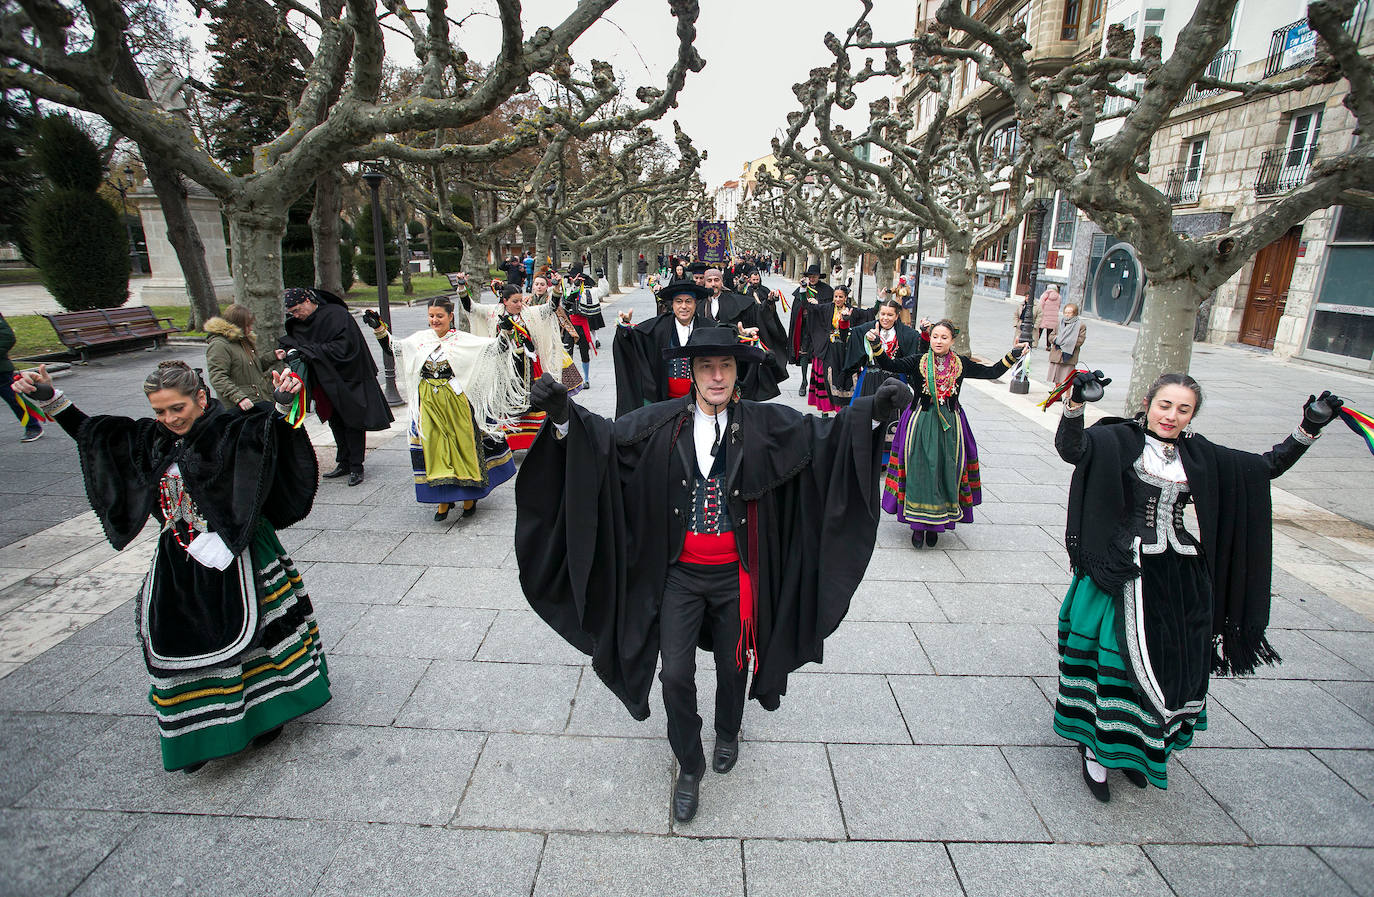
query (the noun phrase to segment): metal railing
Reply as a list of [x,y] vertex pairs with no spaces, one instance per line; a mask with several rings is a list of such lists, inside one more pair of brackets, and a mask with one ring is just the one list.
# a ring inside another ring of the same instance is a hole
[[1287,192],[1305,183],[1310,175],[1317,153],[1304,150],[1292,150],[1285,148],[1273,148],[1263,153],[1255,185],[1256,196],[1272,196]]
[[[1239,50],[1228,50],[1220,53],[1209,63],[1201,76],[1227,81],[1233,80]],[[1195,84],[1184,97],[1180,104],[1186,105],[1225,92],[1219,88],[1200,88]]]
[[[1309,64],[1315,60],[1317,34],[1310,29],[1307,19],[1303,18],[1274,31],[1271,38],[1271,45],[1263,77],[1267,78],[1278,73]],[[1346,24],[1346,29],[1358,43],[1361,35],[1366,11],[1367,0],[1360,0]]]
[[1171,203],[1178,205],[1196,204],[1199,200],[1201,185],[1206,166],[1198,169],[1192,169],[1182,168],[1170,170],[1167,175],[1165,193]]

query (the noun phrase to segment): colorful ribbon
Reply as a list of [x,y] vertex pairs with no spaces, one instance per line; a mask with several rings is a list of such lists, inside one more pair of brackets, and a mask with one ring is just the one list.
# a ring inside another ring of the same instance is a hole
[[[27,430],[32,423],[47,422],[51,420],[33,400],[26,394],[14,391],[15,396],[23,412],[20,423]],[[17,373],[12,377],[15,382],[23,378]]]
[[1038,404],[1042,411],[1047,411],[1049,407],[1059,401],[1071,388],[1073,379],[1078,372],[1083,369],[1076,368],[1070,372],[1063,382],[1057,385],[1051,392],[1047,398]]
[[1374,419],[1367,414],[1347,406],[1340,409],[1339,415],[1349,428],[1362,438],[1374,454]]

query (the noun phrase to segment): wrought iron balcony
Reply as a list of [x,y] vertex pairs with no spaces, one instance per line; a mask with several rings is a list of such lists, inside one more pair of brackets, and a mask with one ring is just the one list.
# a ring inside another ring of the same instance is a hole
[[[1315,60],[1317,34],[1310,29],[1307,19],[1303,18],[1274,31],[1271,38],[1271,45],[1263,78],[1267,78],[1278,73],[1309,64]],[[1358,43],[1362,29],[1368,0],[1360,0],[1346,24],[1346,29]]]
[[1263,153],[1255,185],[1256,196],[1272,196],[1285,193],[1305,183],[1310,175],[1317,153],[1304,150],[1291,150],[1284,148],[1273,148]]
[[1169,171],[1166,180],[1165,194],[1174,205],[1184,205],[1195,204],[1199,201],[1201,184],[1205,170],[1205,167],[1196,169],[1179,168]]
[[[1232,80],[1234,74],[1239,51],[1234,50],[1220,52],[1209,64],[1201,76],[1227,81]],[[1185,105],[1222,93],[1222,89],[1214,88],[1200,88],[1195,84],[1181,101]]]

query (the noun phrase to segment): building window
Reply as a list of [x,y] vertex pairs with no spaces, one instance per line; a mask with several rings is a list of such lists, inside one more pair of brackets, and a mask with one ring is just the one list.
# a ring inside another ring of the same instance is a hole
[[1052,239],[1052,247],[1056,249],[1068,249],[1072,247],[1076,224],[1077,211],[1061,190],[1057,197],[1054,225]]
[[1025,4],[1010,18],[1013,25],[1019,23],[1025,28],[1024,38],[1029,42],[1030,38],[1029,21],[1029,4]]
[[1085,33],[1090,35],[1098,26],[1101,23],[1106,4],[1106,0],[1088,0],[1088,21],[1085,29]]
[[1202,137],[1191,140],[1185,147],[1185,162],[1177,197],[1170,196],[1176,203],[1196,203],[1200,195],[1200,189],[1205,162],[1206,138]]
[[1061,40],[1068,41],[1078,41],[1078,27],[1081,9],[1079,0],[1066,0],[1065,5],[1061,33]]
[[1368,273],[1374,266],[1374,212],[1352,207],[1338,207],[1338,221],[1327,249],[1325,270],[1307,341],[1309,350],[1347,357],[1367,367],[1374,359],[1374,293],[1368,289]]
[[991,134],[987,139],[987,145],[991,148],[994,158],[1001,159],[1009,159],[1015,155],[1020,146],[1019,129],[1015,123],[1009,123],[993,130]]
[[1280,176],[1281,181],[1298,184],[1305,182],[1315,155],[1320,134],[1322,118],[1322,109],[1317,109],[1294,114],[1290,123],[1283,166]]

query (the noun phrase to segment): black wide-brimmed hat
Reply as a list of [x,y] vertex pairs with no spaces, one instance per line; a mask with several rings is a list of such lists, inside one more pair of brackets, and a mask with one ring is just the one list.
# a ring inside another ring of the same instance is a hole
[[818,264],[812,264],[806,269],[805,274],[808,275],[819,275],[823,272]]
[[667,348],[662,351],[664,359],[731,356],[741,361],[762,362],[765,357],[764,351],[756,346],[739,342],[737,331],[733,327],[722,326],[695,327],[685,346]]
[[712,291],[703,285],[698,285],[691,279],[673,280],[657,292],[657,297],[660,301],[669,302],[676,296],[680,294],[691,294],[699,302],[703,301],[712,295]]
[[708,269],[708,265],[703,261],[693,261],[688,267],[688,272],[692,274],[702,274]]

